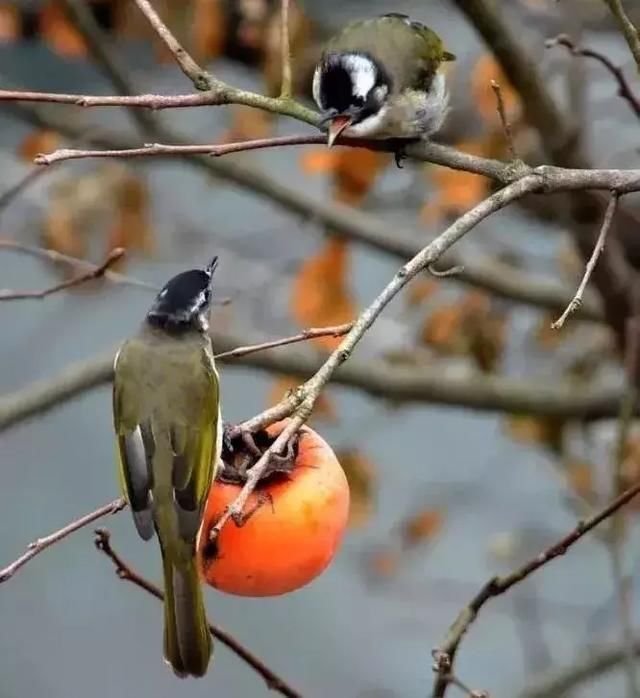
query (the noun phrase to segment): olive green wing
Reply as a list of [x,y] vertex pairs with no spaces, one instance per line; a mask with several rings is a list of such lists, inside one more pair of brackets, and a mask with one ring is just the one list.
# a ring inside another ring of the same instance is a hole
[[221,438],[219,379],[210,352],[202,351],[199,364],[190,381],[185,382],[182,396],[177,399],[183,408],[174,413],[175,418],[171,423],[171,445],[173,453],[172,483],[174,490],[174,501],[180,536],[187,541],[195,540],[201,521],[209,490],[215,474]]
[[393,53],[397,56],[402,55],[404,67],[402,71],[405,79],[405,86],[412,88],[423,88],[430,83],[442,63],[455,60],[455,55],[445,50],[444,45],[439,35],[429,27],[420,22],[411,20],[409,16],[398,13],[390,13],[382,16],[381,21],[386,24],[394,25],[380,31],[393,35]]
[[125,343],[118,353],[114,362],[113,399],[113,418],[118,450],[119,472],[121,487],[132,512],[137,531],[144,540],[149,540],[154,534],[154,527],[151,491],[153,485],[152,466],[154,447],[150,422],[144,416],[144,406],[141,400],[141,392],[138,388],[134,366],[131,360],[132,345]]

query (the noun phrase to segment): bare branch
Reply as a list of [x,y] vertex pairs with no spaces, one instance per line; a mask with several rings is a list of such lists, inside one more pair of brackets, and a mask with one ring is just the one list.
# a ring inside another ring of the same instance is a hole
[[528,193],[540,190],[542,183],[535,175],[529,175],[522,178],[490,196],[458,219],[451,226],[404,265],[370,305],[362,312],[345,338],[312,377],[295,391],[293,395],[283,400],[282,407],[289,413],[281,416],[293,415],[292,420],[258,461],[251,469],[247,480],[235,501],[230,505],[211,531],[211,536],[214,540],[230,517],[238,518],[242,515],[245,503],[267,468],[272,454],[280,453],[290,440],[309,417],[320,394],[337,369],[348,359],[357,344],[385,308],[413,277],[438,260],[445,251],[491,214]]
[[615,65],[607,56],[600,52],[592,49],[577,47],[569,36],[562,34],[552,39],[549,39],[546,43],[546,47],[553,47],[559,45],[568,49],[573,55],[591,58],[601,63],[611,74],[615,80],[618,86],[618,94],[627,101],[629,105],[637,117],[640,118],[640,101],[631,88],[627,80],[621,67]]
[[17,182],[0,195],[0,211],[7,207],[13,200],[16,197],[25,189],[40,178],[43,173],[43,169],[36,167],[32,168]]
[[[625,660],[627,649],[624,644],[590,650],[573,664],[564,668],[551,670],[539,676],[535,676],[530,684],[518,694],[517,698],[565,698],[572,693],[573,689],[593,679],[618,668]],[[636,658],[640,655],[640,639],[634,639],[632,649]]]
[[494,80],[491,80],[491,87],[495,94],[496,98],[498,114],[502,125],[510,155],[510,159],[514,161],[518,159],[515,147],[511,125],[507,118],[505,106],[501,88],[498,82]]
[[604,0],[616,20],[621,31],[626,40],[637,66],[640,72],[640,38],[637,29],[626,14],[621,0]]
[[281,0],[281,51],[282,77],[280,99],[289,99],[292,95],[292,78],[291,57],[289,27],[289,12],[290,4],[289,0]]
[[[288,698],[302,698],[301,694],[290,686],[282,677],[277,674],[229,633],[218,626],[208,623],[209,631],[213,637],[221,642],[256,671],[265,681],[268,688],[277,691]],[[95,533],[95,544],[97,549],[108,557],[114,566],[118,578],[129,582],[146,591],[160,601],[164,600],[164,594],[160,589],[135,571],[131,566],[127,564],[111,546],[111,534],[105,529],[97,529]]]
[[23,299],[43,299],[62,290],[67,290],[87,282],[93,280],[103,277],[108,268],[122,258],[125,254],[126,250],[121,247],[113,249],[107,256],[103,263],[90,270],[77,275],[67,280],[46,289],[37,291],[29,291],[17,292],[0,288],[0,301],[16,300]]
[[127,505],[123,498],[119,498],[71,522],[62,528],[50,534],[31,543],[24,554],[0,571],[0,583],[5,582],[11,578],[27,563],[46,549],[64,539],[76,531],[88,525],[105,516],[115,514],[123,509]]
[[216,359],[239,358],[254,353],[286,345],[309,340],[314,338],[330,336],[335,337],[339,337],[345,335],[351,330],[353,323],[345,323],[345,324],[327,327],[317,328],[309,328],[295,335],[272,341],[251,345],[241,346],[231,350],[214,355]]
[[159,16],[148,0],[134,0],[136,4],[147,19],[154,30],[164,42],[172,54],[179,65],[182,71],[192,82],[196,90],[201,91],[213,90],[215,82],[211,75],[197,64],[196,62],[182,46]]
[[[519,413],[589,421],[617,416],[623,395],[619,387],[611,385],[580,386],[562,379],[546,381],[534,380],[516,380],[501,376],[457,374],[443,371],[440,364],[401,366],[380,359],[364,360],[351,360],[334,374],[334,384],[355,388],[380,399],[408,403],[429,403],[438,405],[460,407],[481,411]],[[23,388],[0,396],[0,432],[24,420],[43,413],[87,391],[111,382],[116,347],[112,351],[101,356],[72,364],[55,376],[34,382]],[[317,353],[289,347],[275,352],[262,352],[251,354],[229,362],[265,371],[298,376],[304,379],[314,374],[320,366]],[[280,403],[243,424],[251,432],[291,414],[298,402],[294,392],[285,404]],[[221,351],[232,350],[247,340],[214,331],[214,346]]]
[[561,316],[550,325],[554,329],[561,329],[567,318],[581,305],[583,296],[594,269],[601,254],[616,211],[619,197],[614,192],[611,197],[605,213],[604,219],[592,254],[586,265],[585,271],[583,277],[573,298]]
[[514,586],[554,559],[565,554],[581,538],[624,506],[640,493],[640,483],[637,483],[615,499],[602,510],[587,520],[578,522],[575,528],[560,540],[513,572],[503,577],[495,577],[488,581],[460,614],[451,626],[444,642],[433,651],[436,676],[432,698],[443,698],[449,684],[447,677],[452,671],[457,651],[463,638],[485,604],[490,599],[505,593]]
[[[90,262],[64,254],[52,249],[42,248],[21,243],[11,239],[0,238],[0,250],[4,249],[30,255],[54,263],[62,263],[73,269],[83,270],[86,275],[96,274],[99,268],[98,266]],[[99,275],[103,277],[111,282],[154,291],[159,291],[158,287],[138,279],[105,269]]]

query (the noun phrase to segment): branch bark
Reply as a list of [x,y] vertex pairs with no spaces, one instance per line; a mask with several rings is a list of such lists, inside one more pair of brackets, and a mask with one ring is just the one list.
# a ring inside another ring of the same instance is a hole
[[495,577],[488,581],[458,616],[450,628],[445,641],[433,651],[436,676],[433,692],[433,698],[443,698],[449,684],[446,676],[452,672],[459,645],[487,601],[504,593],[556,558],[564,555],[581,538],[624,506],[640,493],[640,482],[624,492],[599,512],[587,520],[578,522],[575,528],[560,540],[513,572],[503,577]]
[[[213,637],[220,641],[252,668],[265,680],[268,688],[276,691],[288,698],[302,698],[301,694],[290,686],[285,680],[225,630],[216,625],[208,623],[209,631]],[[143,577],[124,561],[111,545],[111,534],[105,529],[96,529],[95,534],[95,547],[106,556],[113,563],[118,578],[127,581],[144,590],[159,600],[163,601],[164,593],[156,586]]]

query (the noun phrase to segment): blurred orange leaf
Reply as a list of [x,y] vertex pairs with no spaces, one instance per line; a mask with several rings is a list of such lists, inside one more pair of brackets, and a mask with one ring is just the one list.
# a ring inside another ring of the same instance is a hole
[[437,293],[439,289],[439,284],[434,278],[423,276],[416,278],[410,282],[405,295],[407,306],[412,307],[420,305]]
[[591,499],[594,494],[593,468],[591,464],[583,461],[570,461],[565,466],[567,482],[572,490],[580,496],[587,499]]
[[508,436],[518,442],[547,448],[558,455],[561,451],[565,423],[562,419],[555,417],[537,417],[525,415],[508,415],[505,419],[504,424],[505,430]]
[[221,0],[194,0],[192,28],[193,32],[192,41],[193,50],[197,60],[203,61],[219,57],[223,53],[224,47],[226,25],[224,12],[221,6]]
[[2,2],[0,5],[0,42],[7,42],[16,40],[19,36],[21,31],[21,19],[19,9],[14,2]]
[[301,154],[300,163],[302,169],[305,174],[313,175],[320,174],[328,174],[333,172],[337,168],[340,155],[339,149],[334,148],[330,149],[325,146],[317,148],[311,148]]
[[421,543],[430,541],[438,535],[442,528],[444,521],[444,516],[442,510],[432,509],[425,509],[415,514],[402,523],[400,533],[403,544],[408,547]]
[[[300,379],[294,376],[281,375],[272,384],[269,390],[267,401],[270,406],[274,405],[281,401],[289,392],[296,389],[301,383]],[[337,411],[334,402],[330,399],[325,390],[318,398],[315,403],[311,421],[320,420],[331,423],[336,423],[338,419]]]
[[85,243],[78,223],[72,211],[64,201],[53,201],[45,217],[43,234],[45,246],[60,253],[80,258],[84,257]]
[[371,553],[367,558],[367,571],[376,577],[383,578],[387,578],[392,576],[397,573],[400,561],[400,557],[398,552],[389,547],[377,550]]
[[54,52],[67,57],[85,57],[88,53],[86,44],[82,36],[69,20],[61,4],[56,0],[49,0],[41,10],[39,14],[39,32],[42,38]]
[[53,151],[59,146],[61,139],[60,134],[56,131],[44,129],[40,129],[32,132],[25,137],[18,147],[18,155],[21,159],[32,162],[37,155]]
[[145,182],[132,173],[126,172],[115,188],[115,219],[110,231],[107,244],[109,250],[119,247],[127,249],[133,249],[149,253],[154,249],[155,243],[154,236],[149,219],[149,193]]
[[[432,196],[422,208],[420,216],[424,223],[431,225],[437,223],[444,217],[461,215],[487,196],[490,185],[489,180],[485,177],[467,172],[438,166],[432,166],[425,169],[433,190]],[[474,155],[486,156],[484,141],[480,140],[460,142],[456,145],[459,149]]]
[[337,457],[342,466],[348,481],[351,495],[349,518],[349,523],[354,529],[363,526],[369,519],[373,513],[375,492],[377,482],[375,465],[357,449],[346,449],[335,452]]
[[[348,285],[348,272],[349,252],[346,240],[336,237],[331,237],[326,241],[323,250],[303,263],[294,281],[291,300],[291,309],[293,316],[301,326],[328,326],[350,322],[356,314],[355,306]],[[333,350],[343,339],[339,337],[319,337],[312,340],[315,345],[327,350]]]
[[238,105],[233,105],[231,109],[231,125],[219,138],[219,143],[229,143],[248,140],[264,138],[271,136],[273,131],[273,115],[260,110]]
[[470,291],[457,302],[439,307],[427,318],[422,329],[422,342],[444,355],[463,355],[471,357],[480,369],[487,372],[494,371],[503,354],[507,331],[507,316],[493,309],[490,297],[479,291]]

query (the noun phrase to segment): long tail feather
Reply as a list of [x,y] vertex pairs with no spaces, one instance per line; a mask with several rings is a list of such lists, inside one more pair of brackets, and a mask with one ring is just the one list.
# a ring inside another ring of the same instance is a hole
[[165,605],[164,650],[165,658],[179,677],[189,676],[202,677],[206,672],[212,652],[212,644],[206,618],[201,586],[195,562],[191,560],[186,567],[174,565],[168,556],[163,556],[165,591]]

